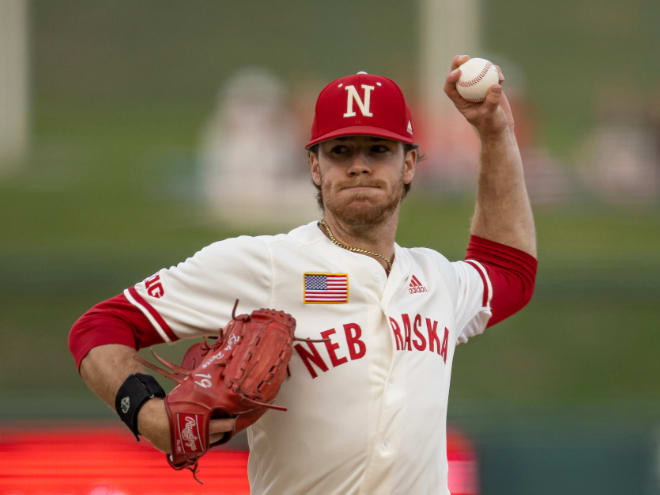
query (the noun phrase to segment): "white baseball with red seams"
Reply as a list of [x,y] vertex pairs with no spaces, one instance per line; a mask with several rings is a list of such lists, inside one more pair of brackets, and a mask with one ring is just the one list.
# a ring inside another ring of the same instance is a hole
[[461,75],[456,84],[456,88],[458,92],[464,99],[474,102],[479,102],[484,100],[488,89],[493,85],[499,83],[499,74],[496,66],[491,62],[482,58],[471,58],[459,67]]

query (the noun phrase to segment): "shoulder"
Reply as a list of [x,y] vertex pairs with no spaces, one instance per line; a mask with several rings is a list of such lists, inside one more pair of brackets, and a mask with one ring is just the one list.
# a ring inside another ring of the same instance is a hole
[[200,256],[208,258],[212,258],[220,256],[224,256],[248,252],[253,252],[258,253],[268,248],[270,236],[252,236],[242,235],[216,241],[206,246],[196,253],[195,257]]
[[257,250],[267,248],[279,244],[290,244],[310,242],[312,237],[311,235],[311,224],[306,224],[296,228],[286,233],[258,235],[242,235],[219,240],[212,243],[203,248],[200,252],[206,251],[211,252],[218,252],[245,249],[255,249]]
[[452,272],[451,262],[442,254],[434,249],[423,247],[415,247],[411,248],[403,248],[403,250],[410,258],[413,263],[429,269],[437,271],[438,270],[449,273]]
[[314,243],[322,242],[325,238],[320,229],[318,228],[317,221],[314,221],[297,227],[285,234],[281,234],[276,236],[272,236],[272,241],[275,243],[287,243],[305,245],[316,244]]
[[450,261],[446,256],[434,249],[423,247],[413,247],[411,248],[403,248],[403,250],[410,259],[413,266],[426,272],[431,275],[437,280],[441,280],[444,284],[452,293],[456,291],[463,274],[463,261]]
[[415,259],[420,259],[427,260],[438,263],[449,262],[447,258],[443,255],[437,251],[433,249],[425,247],[412,247],[410,248],[403,248],[409,255]]
[[281,254],[286,252],[295,253],[300,251],[304,252],[312,246],[316,244],[323,243],[325,239],[314,221],[310,223],[300,226],[286,233],[255,237],[254,239],[272,251]]
[[251,256],[258,258],[268,258],[273,248],[284,248],[293,249],[311,244],[320,239],[314,222],[296,228],[288,232],[270,235],[259,235],[255,236],[243,235],[216,241],[206,246],[196,253],[194,257],[200,257],[210,261],[217,259],[237,256],[244,258]]

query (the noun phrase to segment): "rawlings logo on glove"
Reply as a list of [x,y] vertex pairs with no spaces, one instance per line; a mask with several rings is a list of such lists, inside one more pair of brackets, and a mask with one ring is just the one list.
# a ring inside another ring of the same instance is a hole
[[[167,371],[139,357],[139,362],[179,383],[164,399],[170,425],[171,442],[173,453],[167,455],[168,462],[175,469],[190,468],[197,482],[198,460],[209,448],[227,441],[236,433],[248,427],[260,418],[268,408],[285,411],[285,408],[271,404],[287,374],[288,364],[291,357],[293,340],[303,340],[294,338],[295,319],[287,313],[270,309],[258,309],[249,314],[235,315],[238,299],[232,313],[232,319],[212,345],[207,339],[190,347],[183,358],[181,366],[174,365],[152,352],[157,359],[172,371]],[[209,422],[213,418],[236,418],[234,430],[226,433],[219,441],[209,444]]]
[[[178,436],[183,440],[183,447],[179,446],[177,450],[186,454],[186,446],[188,453],[197,451],[198,449],[197,445],[199,444],[201,449],[202,441],[199,435],[199,430],[198,423],[200,416],[196,415],[177,414],[177,418],[176,427],[179,428]],[[180,429],[182,422],[184,426],[182,430]]]

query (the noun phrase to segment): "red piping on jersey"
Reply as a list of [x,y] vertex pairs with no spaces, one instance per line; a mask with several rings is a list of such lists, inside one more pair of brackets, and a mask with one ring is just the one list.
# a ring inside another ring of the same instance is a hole
[[[119,344],[138,349],[164,342],[163,338],[153,327],[141,310],[129,302],[122,293],[112,298],[97,304],[85,313],[76,321],[71,329],[68,342],[69,348],[75,360],[78,370],[83,359],[93,347],[108,344]],[[171,340],[177,340],[176,336]]]
[[[470,239],[466,254],[466,261],[474,260],[479,262],[485,269],[490,280],[492,289],[492,295],[490,306],[492,315],[488,322],[488,327],[492,326],[522,309],[530,300],[534,290],[538,261],[531,255],[513,247],[473,235]],[[488,289],[487,281],[479,269],[476,267],[484,283],[484,306],[488,299],[487,293]]]
[[489,295],[488,283],[484,274],[481,267],[473,260],[466,260],[466,262],[473,266],[477,271],[481,277],[484,289],[483,292],[482,302],[482,306],[487,306]]
[[178,338],[170,328],[169,326],[161,316],[147,301],[142,298],[134,287],[129,287],[129,292],[139,305],[143,306],[156,321],[160,327],[166,334],[171,341],[177,340]]

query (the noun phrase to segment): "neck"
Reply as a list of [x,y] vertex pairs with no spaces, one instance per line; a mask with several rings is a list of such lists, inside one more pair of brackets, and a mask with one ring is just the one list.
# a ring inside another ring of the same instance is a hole
[[323,221],[329,230],[324,233],[329,237],[333,236],[337,242],[349,247],[371,252],[381,256],[371,256],[379,261],[388,272],[390,267],[381,257],[390,262],[393,260],[395,238],[398,222],[398,208],[389,217],[382,222],[366,226],[362,225],[352,225],[342,221],[328,211],[324,211]]

